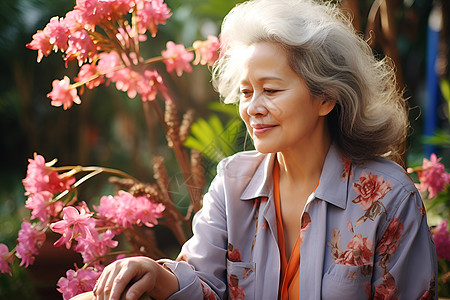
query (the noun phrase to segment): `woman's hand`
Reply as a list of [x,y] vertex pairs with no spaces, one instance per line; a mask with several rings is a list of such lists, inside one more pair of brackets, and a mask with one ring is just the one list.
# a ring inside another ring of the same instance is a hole
[[124,290],[129,287],[123,299],[130,300],[137,300],[145,293],[156,299],[165,299],[178,290],[178,281],[175,275],[170,271],[148,257],[130,257],[112,263],[105,268],[100,277],[94,289],[94,294],[98,300],[119,300]]

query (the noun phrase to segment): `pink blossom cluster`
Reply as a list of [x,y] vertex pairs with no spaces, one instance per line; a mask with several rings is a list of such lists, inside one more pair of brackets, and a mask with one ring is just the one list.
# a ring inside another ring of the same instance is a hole
[[408,168],[408,173],[416,172],[418,175],[420,183],[417,188],[422,192],[428,191],[428,198],[432,198],[436,197],[438,193],[444,190],[446,185],[450,183],[450,174],[445,171],[445,166],[440,162],[442,158],[437,158],[436,154],[432,153],[429,160],[424,157],[422,167],[416,169]]
[[18,234],[18,244],[16,248],[16,256],[22,260],[20,266],[28,267],[28,266],[34,264],[35,256],[39,254],[39,249],[45,241],[46,237],[45,233],[41,230],[37,228],[30,223],[25,220],[22,224]]
[[62,210],[62,204],[60,201],[54,202],[53,197],[55,194],[69,190],[71,186],[75,181],[75,177],[62,175],[57,172],[48,164],[46,164],[44,157],[35,153],[34,155],[34,159],[29,159],[29,164],[27,168],[27,177],[22,181],[25,189],[25,195],[28,196],[25,207],[32,210],[31,219],[38,219],[44,223],[48,217],[54,217]]
[[[74,79],[75,83],[71,84],[69,78],[65,77],[61,80],[54,80],[52,84],[53,90],[46,95],[54,106],[62,106],[66,111],[75,103],[80,105],[81,101],[77,93],[77,88],[81,87],[80,94],[85,87],[92,89],[104,83],[114,82],[117,89],[126,92],[131,99],[139,94],[143,101],[151,101],[155,99],[159,90],[164,96],[168,95],[161,77],[156,70],[148,69],[148,64],[159,61],[164,61],[168,72],[176,72],[179,77],[184,72],[191,72],[193,67],[189,64],[194,60],[194,54],[187,51],[183,45],[167,42],[167,49],[161,52],[162,56],[155,59],[145,60],[140,56],[139,43],[145,41],[147,31],[155,38],[158,30],[158,25],[165,24],[172,14],[163,0],[110,0],[106,1],[90,0],[77,0],[74,9],[68,12],[64,18],[53,17],[44,28],[33,35],[33,40],[27,44],[28,48],[38,51],[37,61],[40,62],[44,56],[48,56],[53,51],[60,51],[64,53],[64,59],[67,67],[69,61],[77,60],[80,67],[79,73]],[[210,36],[207,41],[194,41],[193,49],[197,56],[194,64],[207,64],[212,65],[218,57],[218,51],[220,44],[217,37]],[[133,27],[129,25],[128,14],[133,14]]]
[[[35,154],[33,159],[29,159],[26,177],[23,182],[28,199],[25,206],[32,210],[30,219],[36,219],[33,224],[27,220],[23,221],[17,239],[17,245],[11,252],[6,244],[0,244],[0,273],[7,273],[11,275],[11,265],[15,257],[21,259],[20,266],[27,267],[33,264],[40,248],[46,239],[45,229],[49,228],[62,236],[54,243],[55,247],[64,245],[67,249],[71,248],[82,256],[84,265],[81,269],[67,271],[66,276],[60,279],[58,283],[58,290],[63,293],[63,299],[69,299],[82,292],[92,290],[96,280],[104,267],[102,264],[108,256],[115,255],[110,249],[117,247],[118,243],[114,238],[128,228],[145,225],[151,227],[158,223],[157,219],[162,217],[162,213],[165,209],[164,205],[156,203],[144,196],[136,197],[125,191],[119,191],[117,196],[106,196],[102,197],[96,212],[91,211],[85,201],[66,201],[54,199],[55,194],[71,189],[75,189],[77,185],[73,174],[84,171],[83,167],[52,167],[54,162],[46,163],[43,156]],[[57,170],[71,170],[64,174],[58,174]],[[72,198],[59,193],[58,197],[62,195],[61,199]],[[87,167],[86,172],[93,172],[91,167]],[[82,181],[82,177],[78,182]]]
[[62,293],[64,300],[68,300],[77,295],[84,292],[92,291],[94,287],[97,280],[101,273],[97,270],[90,268],[87,269],[69,270],[66,273],[66,277],[61,277],[57,284],[58,288],[57,290]]
[[435,244],[438,258],[443,259],[450,261],[450,233],[447,227],[447,220],[445,220],[433,230],[433,237]]
[[116,224],[124,228],[131,228],[134,224],[139,226],[143,224],[149,227],[151,227],[157,224],[157,218],[162,218],[162,213],[165,208],[161,203],[157,204],[142,196],[136,197],[132,196],[130,193],[123,191],[119,191],[117,196],[105,196],[100,199],[100,205],[94,207],[98,212],[99,216],[114,224]]

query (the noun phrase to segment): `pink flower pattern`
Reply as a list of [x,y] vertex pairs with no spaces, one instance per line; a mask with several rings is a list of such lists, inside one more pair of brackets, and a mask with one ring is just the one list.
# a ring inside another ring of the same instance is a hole
[[398,295],[397,294],[398,291],[396,287],[396,283],[394,278],[390,273],[386,273],[383,277],[382,279],[383,283],[375,286],[375,292],[373,298],[375,300],[395,300],[399,299]]
[[230,243],[229,242],[228,247],[227,258],[232,262],[241,262],[241,253],[239,249],[232,247],[234,246]]
[[400,246],[399,242],[403,232],[404,226],[398,218],[394,218],[391,222],[383,235],[383,237],[377,245],[376,250],[377,254],[382,257],[378,264],[382,267],[385,273],[387,272],[387,268],[390,262],[392,257],[395,253],[396,249]]
[[239,286],[239,280],[237,276],[232,274],[228,276],[228,278],[229,298],[232,300],[244,300],[245,298],[245,289],[241,286]]
[[375,175],[371,173],[367,174],[364,170],[361,174],[359,181],[353,184],[353,188],[355,192],[359,194],[353,201],[353,203],[359,203],[362,207],[364,211],[369,210],[373,204],[383,198],[391,189],[391,185],[390,181],[384,181],[382,176]]
[[215,300],[217,299],[214,292],[207,286],[202,282],[201,283],[202,290],[203,296],[203,300]]
[[357,266],[372,265],[372,261],[373,255],[372,249],[373,243],[367,237],[363,238],[361,234],[356,234],[352,239],[347,245],[348,250],[341,252],[335,260],[335,264],[342,264],[352,266]]

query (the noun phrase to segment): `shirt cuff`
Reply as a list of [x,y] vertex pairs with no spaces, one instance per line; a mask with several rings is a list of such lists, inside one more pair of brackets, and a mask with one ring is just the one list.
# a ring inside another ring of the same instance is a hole
[[166,299],[168,300],[185,299],[203,299],[203,294],[200,280],[194,270],[192,266],[185,262],[177,262],[170,260],[166,259],[158,260],[158,262],[175,274],[178,280],[179,290]]

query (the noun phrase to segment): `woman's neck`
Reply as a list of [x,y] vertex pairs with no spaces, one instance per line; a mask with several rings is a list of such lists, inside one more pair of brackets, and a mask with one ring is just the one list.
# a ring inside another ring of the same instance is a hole
[[310,144],[280,152],[277,153],[277,158],[280,169],[280,178],[283,178],[288,182],[295,184],[302,182],[307,182],[311,180],[316,181],[320,178],[321,173],[325,159],[331,144],[331,139],[327,133],[325,136]]

